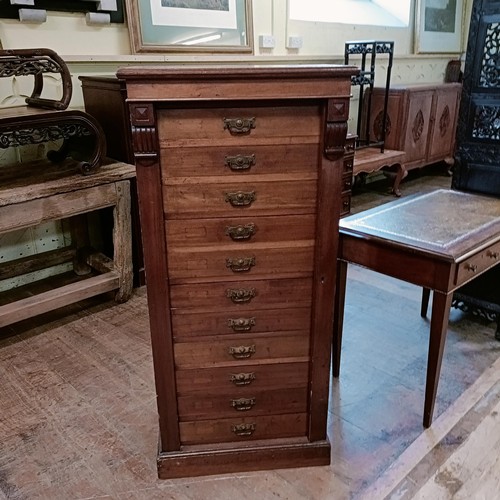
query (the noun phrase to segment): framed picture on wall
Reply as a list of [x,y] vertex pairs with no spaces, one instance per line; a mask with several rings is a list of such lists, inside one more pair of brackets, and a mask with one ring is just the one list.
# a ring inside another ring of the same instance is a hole
[[416,0],[416,6],[415,53],[460,53],[462,50],[462,28],[464,4],[464,0]]
[[223,52],[252,52],[251,0],[126,0],[127,14],[131,45],[133,53],[181,52],[187,51],[216,53]]

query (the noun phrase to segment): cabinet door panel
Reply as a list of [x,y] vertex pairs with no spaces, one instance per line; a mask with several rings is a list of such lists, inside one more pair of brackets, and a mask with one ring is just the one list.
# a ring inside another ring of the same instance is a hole
[[425,91],[421,92],[413,92],[408,105],[407,124],[405,140],[404,146],[406,154],[406,158],[405,167],[412,167],[411,162],[420,163],[425,163],[426,154],[429,142],[429,135],[432,106],[432,91]]
[[454,86],[449,89],[438,89],[435,93],[434,114],[435,120],[433,126],[432,135],[428,155],[428,163],[447,157],[452,157],[454,148],[458,101],[460,89]]

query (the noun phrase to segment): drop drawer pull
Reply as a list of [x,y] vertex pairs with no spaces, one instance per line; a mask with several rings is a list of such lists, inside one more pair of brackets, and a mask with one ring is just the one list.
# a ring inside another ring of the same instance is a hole
[[487,255],[488,257],[493,259],[496,260],[500,257],[500,253],[499,252],[487,251]]
[[230,380],[234,385],[239,386],[243,386],[251,384],[255,379],[256,378],[254,372],[248,372],[250,373],[245,373],[231,374],[230,376]]
[[249,302],[255,297],[257,293],[255,289],[251,288],[252,289],[226,289],[226,297],[230,299],[232,302],[236,304]]
[[256,348],[254,344],[249,346],[233,346],[229,347],[229,353],[233,358],[238,359],[243,359],[250,358],[256,352]]
[[225,193],[225,201],[230,203],[233,207],[237,207],[250,206],[256,199],[256,195],[255,191],[247,192],[239,191],[237,192]]
[[464,268],[473,273],[477,271],[478,268],[477,265],[471,264],[466,264]]
[[233,171],[239,171],[248,170],[255,165],[256,161],[255,153],[250,155],[245,155],[225,156],[225,165]]
[[231,401],[231,405],[235,410],[240,411],[248,411],[252,409],[252,408],[256,403],[256,399],[257,398],[254,397],[250,398],[246,398],[232,399]]
[[255,122],[257,118],[252,117],[250,118],[223,118],[224,130],[228,130],[232,135],[236,135],[249,134],[251,130],[256,128]]
[[252,267],[256,265],[255,257],[248,257],[244,258],[226,258],[226,265],[231,271],[236,273],[241,272],[245,272],[249,271]]
[[238,332],[245,332],[250,331],[255,324],[256,324],[255,317],[249,317],[251,318],[246,318],[228,319],[228,327],[232,329],[233,331]]
[[250,224],[234,226],[227,226],[225,229],[225,234],[229,236],[233,241],[246,240],[250,239],[256,232],[256,228],[255,224],[251,223]]
[[243,423],[241,424],[233,425],[231,429],[234,434],[241,437],[251,436],[255,431],[256,429],[256,424],[254,423]]

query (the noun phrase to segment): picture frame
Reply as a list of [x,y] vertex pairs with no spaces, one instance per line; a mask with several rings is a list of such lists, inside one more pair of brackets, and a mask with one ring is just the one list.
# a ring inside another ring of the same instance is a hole
[[253,53],[251,0],[126,0],[126,8],[132,53],[190,52],[213,53]]
[[462,52],[462,29],[464,6],[464,0],[416,0],[415,24],[415,53],[445,53],[456,54]]

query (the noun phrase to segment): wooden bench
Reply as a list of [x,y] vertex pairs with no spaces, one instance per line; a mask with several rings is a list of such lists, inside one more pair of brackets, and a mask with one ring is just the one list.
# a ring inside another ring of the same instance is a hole
[[[68,160],[62,164],[56,165],[43,161],[0,168],[0,235],[13,231],[34,226],[50,220],[68,219],[72,238],[71,246],[17,259],[0,264],[0,281],[66,262],[73,262],[73,271],[67,275],[48,278],[37,288],[37,284],[27,285],[0,293],[0,327],[103,293],[116,290],[115,301],[124,302],[130,297],[132,290],[131,225],[130,198],[130,180],[135,177],[135,167],[129,164],[112,162],[105,163],[93,175],[83,176],[75,170],[75,163]],[[113,253],[111,257],[92,248],[87,221],[87,214],[109,207],[113,208]]]

